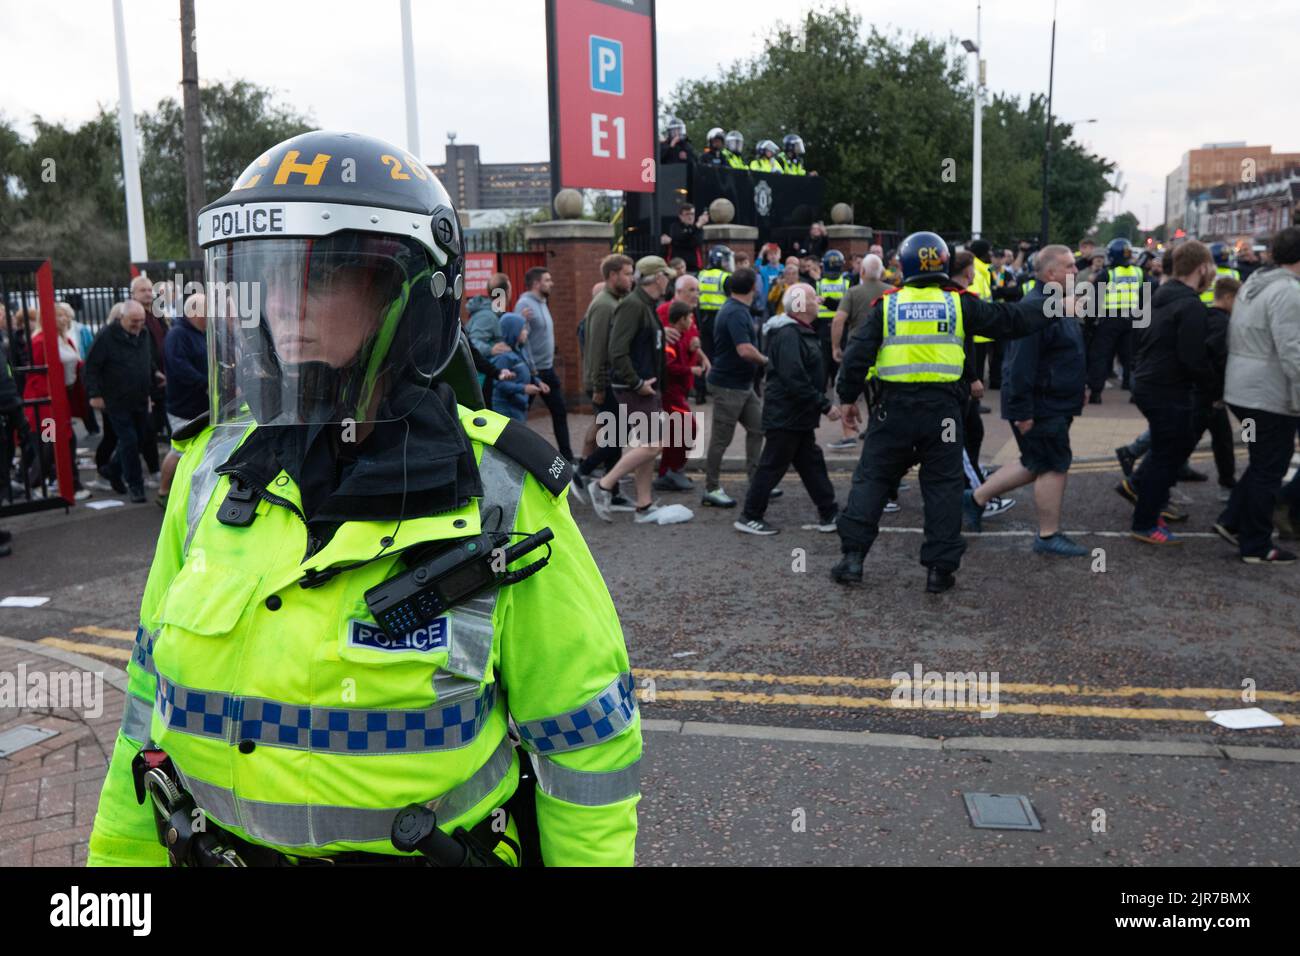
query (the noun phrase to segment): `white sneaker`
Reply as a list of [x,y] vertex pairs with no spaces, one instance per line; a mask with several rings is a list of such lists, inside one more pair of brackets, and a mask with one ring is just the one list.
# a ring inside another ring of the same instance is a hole
[[89,499],[91,496],[91,492],[85,488],[74,491],[74,501],[83,501]]
[[733,523],[733,527],[737,530],[745,533],[764,536],[770,536],[779,533],[777,529],[761,519],[753,519],[748,521],[738,520]]
[[606,522],[612,523],[612,515],[610,509],[613,493],[602,488],[597,481],[589,485],[591,505],[597,516]]
[[572,476],[570,486],[570,496],[580,503],[587,504],[588,502],[585,490],[587,480],[575,469]]
[[989,518],[994,517],[1003,513],[1014,507],[1017,503],[1016,499],[1010,498],[995,497],[989,500],[984,507],[983,518]]
[[896,513],[900,511],[901,507],[897,501],[888,501],[884,508],[884,513]]
[[819,521],[815,523],[802,525],[800,530],[810,530],[822,533],[831,533],[838,530],[837,520],[838,515],[826,521]]

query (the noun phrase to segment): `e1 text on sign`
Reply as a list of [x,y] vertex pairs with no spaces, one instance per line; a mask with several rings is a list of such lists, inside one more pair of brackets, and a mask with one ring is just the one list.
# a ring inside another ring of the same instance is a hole
[[635,192],[654,191],[653,170],[656,143],[654,128],[652,30],[649,0],[553,0],[557,106],[559,130],[561,185],[570,187],[618,189]]

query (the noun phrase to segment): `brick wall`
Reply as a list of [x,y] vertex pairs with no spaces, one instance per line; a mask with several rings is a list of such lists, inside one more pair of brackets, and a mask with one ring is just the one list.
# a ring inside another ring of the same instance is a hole
[[545,254],[544,266],[550,271],[553,283],[549,304],[555,327],[555,369],[564,385],[566,402],[571,410],[590,406],[589,400],[581,393],[582,383],[581,358],[576,329],[591,300],[591,287],[600,280],[600,262],[610,251],[609,240],[569,239],[551,239],[530,241],[531,248]]

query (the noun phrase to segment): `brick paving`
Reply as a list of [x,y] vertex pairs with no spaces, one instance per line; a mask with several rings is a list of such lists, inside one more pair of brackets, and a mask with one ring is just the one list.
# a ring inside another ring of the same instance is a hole
[[0,673],[16,681],[22,664],[30,684],[31,675],[89,671],[102,673],[102,711],[94,718],[70,707],[32,707],[0,705],[0,733],[23,724],[59,731],[56,736],[0,759],[0,867],[25,866],[83,866],[93,819],[122,714],[124,693],[113,684],[125,675],[109,665],[83,658],[75,664],[76,655],[52,655],[41,645],[0,643]]

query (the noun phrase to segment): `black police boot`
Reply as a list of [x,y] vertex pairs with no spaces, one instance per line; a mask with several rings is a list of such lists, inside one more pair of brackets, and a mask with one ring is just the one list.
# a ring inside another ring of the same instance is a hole
[[953,573],[932,567],[928,571],[926,589],[927,593],[942,593],[953,587],[955,583],[955,577]]
[[832,580],[840,584],[861,583],[863,575],[863,562],[865,555],[861,552],[852,551],[843,553],[841,560],[831,571]]

